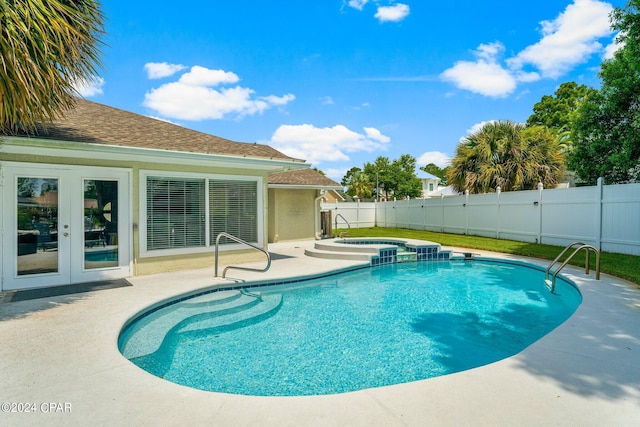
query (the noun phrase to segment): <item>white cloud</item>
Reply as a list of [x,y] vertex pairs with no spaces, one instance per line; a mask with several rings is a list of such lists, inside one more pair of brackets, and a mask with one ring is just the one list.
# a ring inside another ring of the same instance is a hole
[[499,42],[492,42],[494,43],[483,44],[479,45],[479,46],[474,53],[477,57],[488,62],[494,62],[497,56],[501,55],[504,52],[505,48],[503,44]]
[[174,122],[170,120],[163,118],[155,116],[146,116],[148,117],[157,120],[161,121],[175,125],[179,126],[183,126],[182,125],[176,122]]
[[398,22],[404,19],[410,13],[410,9],[408,5],[400,3],[390,6],[382,6],[378,7],[376,14],[373,16],[381,22]]
[[484,121],[477,123],[473,125],[468,129],[466,131],[466,135],[460,137],[459,142],[462,143],[466,143],[467,141],[467,137],[478,132],[486,125],[497,122],[497,120],[487,120],[489,121]]
[[170,64],[166,62],[160,63],[148,63],[144,65],[144,68],[147,73],[149,79],[157,79],[170,76],[186,68],[186,66],[179,64]]
[[102,78],[96,76],[90,80],[78,80],[74,82],[73,86],[76,92],[82,97],[86,98],[101,94],[103,93],[102,87],[103,87],[106,81]]
[[619,42],[616,37],[610,44],[606,46],[604,50],[603,59],[613,59],[614,55],[615,52],[620,49],[626,44]]
[[436,165],[441,168],[443,168],[449,165],[451,161],[451,157],[445,153],[440,152],[436,151],[429,151],[431,152],[426,152],[419,156],[417,160],[417,165],[422,166],[432,163]]
[[481,44],[474,53],[477,58],[476,62],[468,61],[459,61],[455,63],[453,67],[446,70],[439,76],[444,80],[453,82],[457,87],[487,96],[496,97],[503,97],[512,93],[515,89],[517,85],[517,80],[511,72],[500,65],[497,61],[498,57],[504,50],[504,46],[498,42],[487,44]]
[[285,105],[290,102],[294,100],[295,100],[295,96],[291,94],[287,94],[281,97],[280,97],[273,95],[262,97],[260,99],[265,101],[267,104],[275,106]]
[[538,42],[527,47],[513,57],[503,62],[499,59],[505,49],[501,42],[482,44],[474,51],[475,61],[458,61],[450,68],[441,73],[440,78],[453,83],[456,87],[486,96],[495,97],[503,97],[512,94],[519,83],[529,83],[545,78],[555,79],[565,74],[597,52],[610,56],[616,47],[609,45],[606,50],[598,40],[611,35],[608,16],[612,9],[611,4],[596,0],[574,0],[554,21],[544,21],[540,22],[542,37]]
[[310,124],[300,125],[281,125],[274,133],[267,143],[282,152],[292,157],[305,159],[311,163],[316,165],[324,161],[348,161],[350,157],[346,154],[362,151],[371,152],[378,150],[385,150],[390,139],[375,128],[364,128],[364,134],[353,131],[342,125],[320,128]]
[[240,118],[245,116],[263,112],[272,107],[285,105],[296,98],[292,93],[281,96],[272,95],[257,97],[252,89],[240,86],[216,88],[214,87],[239,82],[239,77],[234,73],[221,70],[214,70],[198,66],[193,66],[190,71],[182,75],[177,81],[164,84],[146,93],[143,105],[154,110],[162,116],[173,119],[194,120],[220,119],[230,115]]
[[200,66],[193,66],[190,71],[184,74],[180,77],[179,82],[186,85],[195,86],[216,86],[222,84],[231,84],[236,83],[241,79],[234,73],[216,69],[210,69]]
[[390,142],[390,138],[386,136],[381,134],[381,132],[377,129],[375,128],[365,127],[363,128],[366,134],[367,138],[377,141],[381,143],[386,143]]
[[339,169],[337,168],[331,168],[324,170],[325,169],[322,170],[326,175],[328,177],[339,183],[347,172],[349,170],[346,168]]
[[507,61],[510,67],[517,70],[529,64],[541,71],[542,77],[557,78],[568,72],[578,64],[584,62],[594,53],[602,51],[603,47],[597,40],[603,37],[609,36],[611,32],[608,16],[612,9],[611,4],[593,0],[575,0],[573,4],[568,5],[564,12],[559,15],[555,20],[541,22],[543,37],[538,43],[528,46],[515,57]]
[[348,3],[349,7],[351,7],[353,8],[361,11],[363,8],[368,2],[368,0],[349,0]]
[[513,74],[515,79],[519,82],[527,83],[529,82],[533,82],[537,81],[541,79],[541,75],[539,73],[535,72],[529,72],[517,71]]
[[322,105],[333,105],[334,103],[334,101],[332,97],[330,96],[326,96],[319,98],[319,99]]
[[489,121],[484,121],[477,123],[473,125],[468,129],[467,130],[467,135],[461,138],[461,140],[465,138],[469,135],[474,134],[480,131],[484,126],[488,124],[494,123],[497,121],[495,120],[487,120]]

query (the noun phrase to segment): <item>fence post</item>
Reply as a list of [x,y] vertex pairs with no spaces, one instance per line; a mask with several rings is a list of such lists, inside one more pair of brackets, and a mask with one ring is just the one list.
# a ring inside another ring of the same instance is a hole
[[468,235],[468,211],[469,193],[469,189],[465,190],[465,205],[464,203],[465,211],[465,235]]
[[601,244],[602,246],[602,232],[603,210],[603,192],[604,180],[602,176],[597,179],[597,195],[598,199],[596,215],[597,228],[596,231],[596,246],[600,252],[602,249]]
[[539,182],[537,187],[538,191],[538,201],[537,203],[539,218],[538,230],[536,242],[537,243],[541,244],[542,242],[542,227],[543,223],[542,216],[542,198],[544,186],[542,182]]
[[444,194],[442,194],[440,195],[441,201],[440,199],[441,207],[441,218],[440,225],[441,223],[440,231],[443,232],[444,232],[444,215],[445,211],[444,202]]
[[422,229],[423,231],[426,230],[427,216],[426,211],[427,213],[427,209],[425,208],[426,204],[426,198],[423,194],[422,203]]
[[497,203],[497,222],[496,239],[500,239],[501,216],[500,203],[501,187],[497,185],[496,189],[497,197],[496,201]]

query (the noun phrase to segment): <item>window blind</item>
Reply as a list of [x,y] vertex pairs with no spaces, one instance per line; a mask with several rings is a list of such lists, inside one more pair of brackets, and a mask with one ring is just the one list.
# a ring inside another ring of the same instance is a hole
[[147,250],[194,247],[206,246],[205,234],[205,179],[191,179],[147,177]]
[[[210,229],[210,239],[211,245],[215,244],[215,240],[220,232],[225,232],[251,243],[257,243],[258,239],[257,233],[258,219],[257,188],[257,181],[227,181],[209,180],[209,189]],[[224,244],[233,242],[223,237],[219,243]]]

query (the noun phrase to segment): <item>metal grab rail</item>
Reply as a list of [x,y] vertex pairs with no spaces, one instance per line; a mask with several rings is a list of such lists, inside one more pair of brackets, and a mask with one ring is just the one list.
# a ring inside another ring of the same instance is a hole
[[[565,248],[547,268],[545,272],[545,282],[550,288],[550,290],[553,294],[555,290],[556,278],[557,274],[562,270],[577,253],[583,249],[586,250],[585,274],[589,274],[590,256],[590,249],[596,254],[596,280],[600,280],[600,253],[598,249],[591,245],[584,244],[583,242],[574,242]],[[579,245],[574,251],[561,265],[553,274],[552,280],[549,280],[549,274],[551,269],[567,251],[577,245]]]
[[342,220],[346,223],[347,227],[348,227],[346,232],[344,232],[340,233],[339,237],[342,237],[347,234],[350,230],[350,225],[348,221],[342,215],[338,213],[335,217],[335,222],[334,220],[335,225],[334,228],[337,232],[338,226],[338,217],[342,218]]
[[552,266],[556,264],[565,253],[570,249],[575,246],[581,246],[586,244],[584,243],[579,241],[575,241],[564,248],[563,250],[554,260],[547,268],[545,274],[545,280],[548,279],[548,275]]
[[250,247],[262,252],[267,256],[267,266],[263,269],[259,269],[246,267],[234,266],[228,266],[223,270],[222,277],[224,279],[226,275],[227,270],[232,269],[237,269],[246,271],[250,271],[265,272],[270,268],[271,262],[271,258],[269,253],[264,249],[254,245],[225,232],[220,232],[216,238],[215,247],[215,276],[213,277],[218,277],[219,246],[219,242],[222,237],[225,237],[238,243],[243,244]]

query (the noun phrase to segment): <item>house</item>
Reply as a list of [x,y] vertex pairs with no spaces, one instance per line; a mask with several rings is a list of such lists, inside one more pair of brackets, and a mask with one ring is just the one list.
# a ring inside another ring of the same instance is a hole
[[[320,179],[305,181],[296,171],[308,171],[309,164],[286,155],[266,145],[236,142],[86,100],[78,100],[76,107],[62,118],[39,129],[36,135],[19,134],[0,137],[0,223],[2,240],[0,244],[0,290],[22,289],[93,281],[213,265],[215,241],[219,233],[226,232],[260,247],[265,247],[271,235],[270,225],[278,226],[279,239],[313,237],[315,227],[314,200],[324,187]],[[220,261],[241,262],[259,258],[259,252],[223,238],[220,242]],[[277,172],[290,171],[294,177],[291,182],[279,182]],[[283,224],[298,224],[300,228],[288,228]]]
[[345,202],[346,200],[343,187],[341,185],[339,189],[329,189],[325,192],[324,197],[324,202],[328,203]]
[[329,194],[338,194],[342,189],[341,185],[313,169],[297,169],[286,171],[269,173],[269,226],[268,238],[270,242],[308,239],[318,235],[320,223],[318,215],[320,211],[320,200],[332,198]]
[[422,198],[429,198],[432,194],[437,192],[439,189],[439,184],[442,179],[430,174],[422,171],[418,177],[422,184]]

